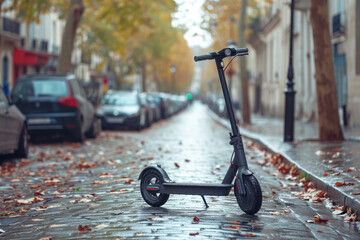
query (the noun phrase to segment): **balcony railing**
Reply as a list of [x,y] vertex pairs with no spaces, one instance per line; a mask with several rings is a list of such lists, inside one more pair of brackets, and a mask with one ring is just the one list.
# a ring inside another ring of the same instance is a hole
[[6,17],[2,17],[2,29],[5,33],[6,32],[13,34],[18,35],[20,34],[20,23],[18,21],[10,19]]
[[32,40],[31,48],[34,50],[38,49],[37,48],[37,40],[35,39]]
[[332,31],[333,35],[337,35],[343,33],[345,29],[344,18],[344,14],[342,13],[341,13],[334,15],[332,18]]
[[44,40],[42,40],[40,44],[40,50],[44,52],[48,52],[48,42]]

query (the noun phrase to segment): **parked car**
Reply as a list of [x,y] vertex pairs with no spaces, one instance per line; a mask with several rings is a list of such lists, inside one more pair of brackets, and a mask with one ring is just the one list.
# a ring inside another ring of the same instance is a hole
[[42,74],[40,75],[30,75],[21,77],[17,80],[11,95],[12,101],[22,112],[26,116],[28,129],[30,136],[59,134],[70,135],[72,139],[79,142],[83,141],[86,135],[89,137],[94,138],[100,133],[101,129],[100,121],[95,114],[95,110],[91,103],[87,100],[83,89],[73,74]]
[[143,92],[139,94],[140,102],[141,105],[145,107],[146,113],[146,126],[150,128],[154,121],[154,114],[150,100],[149,101],[147,93]]
[[97,111],[97,115],[101,117],[102,123],[103,128],[115,127],[122,126],[136,128],[137,130],[141,130],[147,126],[146,117],[146,105],[142,104],[138,93],[129,91],[117,91],[109,90],[104,96]]
[[160,120],[161,118],[161,105],[160,98],[157,96],[153,94],[149,93],[147,93],[147,101],[152,112],[153,116],[153,122],[156,122]]
[[14,104],[10,104],[2,88],[0,88],[0,154],[5,154],[14,152],[17,157],[26,158],[28,153],[28,134],[25,117]]

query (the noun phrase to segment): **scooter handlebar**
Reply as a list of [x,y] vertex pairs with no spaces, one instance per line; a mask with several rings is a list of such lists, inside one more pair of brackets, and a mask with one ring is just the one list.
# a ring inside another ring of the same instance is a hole
[[202,55],[194,56],[194,61],[196,62],[205,60],[209,60],[213,59],[213,56],[209,53],[207,54]]
[[205,60],[209,60],[213,59],[217,57],[221,57],[221,58],[233,56],[238,55],[236,56],[248,55],[248,49],[246,48],[225,48],[220,51],[216,53],[217,52],[211,52],[207,54],[202,55],[194,56],[194,61],[196,62]]
[[248,53],[248,48],[239,48],[235,49],[237,54],[240,53]]

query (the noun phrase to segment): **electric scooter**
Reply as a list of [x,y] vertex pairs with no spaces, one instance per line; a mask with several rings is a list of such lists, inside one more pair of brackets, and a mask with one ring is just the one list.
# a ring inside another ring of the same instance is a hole
[[170,194],[200,195],[202,198],[207,209],[208,205],[204,197],[205,195],[212,196],[227,196],[233,187],[238,204],[243,211],[248,214],[255,214],[260,210],[262,203],[262,195],[261,188],[253,173],[248,168],[242,139],[235,120],[232,104],[227,85],[224,73],[224,67],[223,58],[234,56],[232,57],[248,55],[248,48],[242,48],[237,49],[233,48],[225,48],[218,52],[211,52],[207,54],[193,57],[195,62],[206,60],[215,60],[224,97],[231,126],[232,132],[230,132],[230,143],[234,148],[234,150],[229,167],[222,183],[218,184],[184,183],[173,182],[169,177],[165,170],[159,165],[146,167],[141,173],[139,177],[141,181],[140,188],[142,196],[146,203],[154,207],[159,207],[166,203]]

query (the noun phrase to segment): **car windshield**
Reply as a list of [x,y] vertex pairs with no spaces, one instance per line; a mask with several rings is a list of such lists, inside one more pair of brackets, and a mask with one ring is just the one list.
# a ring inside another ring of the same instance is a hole
[[135,94],[112,94],[110,95],[105,95],[101,102],[101,104],[108,105],[115,105],[128,106],[137,105],[138,103],[137,98]]
[[17,83],[15,87],[13,92],[13,96],[16,97],[21,95],[24,97],[31,97],[48,96],[59,97],[68,96],[68,88],[66,82],[67,81],[59,80],[32,80],[30,81],[21,81]]

